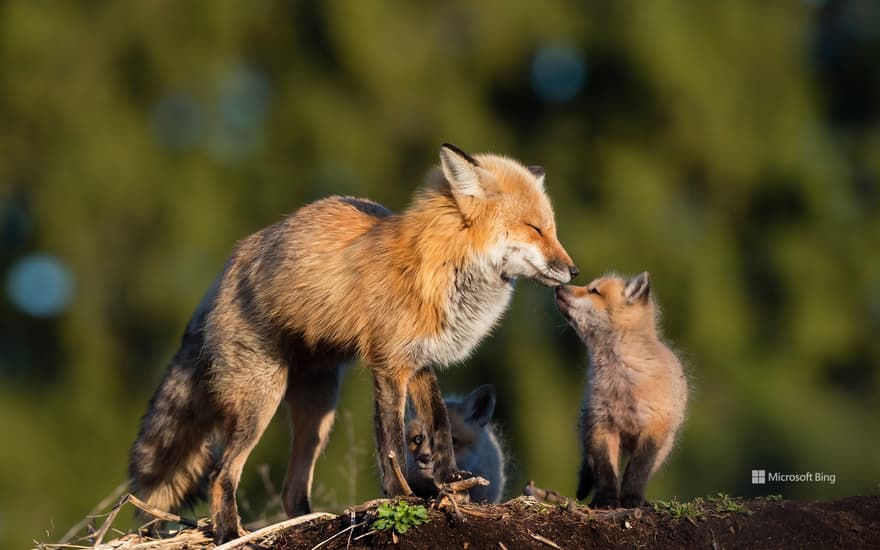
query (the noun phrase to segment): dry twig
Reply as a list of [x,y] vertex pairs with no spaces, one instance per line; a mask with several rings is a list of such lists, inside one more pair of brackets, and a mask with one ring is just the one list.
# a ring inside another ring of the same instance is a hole
[[459,506],[459,511],[465,515],[487,519],[497,520],[502,518],[505,514],[491,514],[479,511],[472,506]]
[[[119,498],[125,491],[129,484],[129,479],[118,486],[95,506],[82,520],[70,528],[61,539],[58,543],[63,545],[71,540],[79,532],[91,522],[100,512],[104,510],[115,500]],[[50,545],[43,545],[48,547]]]
[[540,542],[558,550],[563,550],[560,546],[553,541],[547,538],[537,534],[529,533],[531,537]]
[[574,500],[562,496],[554,490],[548,490],[542,489],[536,486],[533,480],[530,480],[524,489],[524,495],[533,496],[541,500],[562,506],[568,511],[573,512],[579,512],[576,504]]
[[403,496],[412,496],[413,492],[410,487],[403,474],[401,468],[394,451],[390,451],[387,457],[394,475],[398,483],[403,490]]
[[438,486],[439,496],[436,507],[439,508],[451,507],[454,514],[458,519],[463,519],[462,511],[457,502],[458,495],[469,497],[468,491],[472,488],[478,486],[486,486],[491,485],[489,481],[479,476],[472,476],[470,478],[448,482]]
[[474,487],[479,486],[489,486],[490,482],[484,478],[477,476],[473,476],[473,477],[461,480],[454,481],[442,484],[439,488],[443,491],[454,493],[462,493],[469,490]]
[[151,506],[145,503],[130,493],[126,493],[107,515],[107,518],[99,530],[95,533],[95,539],[94,548],[98,548],[113,522],[120,511],[123,505],[129,502],[144,512],[161,520],[179,523],[192,527],[198,527],[197,521],[167,512]]
[[239,546],[247,543],[300,524],[320,519],[331,519],[336,517],[335,515],[322,512],[317,512],[294,518],[274,524],[245,535],[214,548],[214,550],[230,550]]
[[391,499],[384,498],[380,499],[374,499],[358,505],[349,506],[343,511],[342,515],[349,515],[363,513],[376,508],[384,503],[390,503]]
[[602,510],[592,510],[590,514],[591,516],[599,519],[615,521],[621,519],[631,518],[636,519],[640,519],[643,514],[642,508],[634,508],[632,509],[623,509],[611,511],[611,510],[606,511]]
[[340,531],[336,533],[330,537],[320,542],[311,548],[311,550],[316,550],[322,546],[328,543],[339,536],[347,532],[351,533],[355,528],[365,525],[365,521],[360,523],[353,524]]

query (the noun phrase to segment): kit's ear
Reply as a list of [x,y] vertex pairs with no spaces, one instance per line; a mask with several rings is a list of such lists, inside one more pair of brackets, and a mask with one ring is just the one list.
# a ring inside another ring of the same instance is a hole
[[536,181],[541,189],[545,188],[544,187],[545,175],[545,169],[541,166],[534,165],[532,166],[528,166],[527,168],[532,174],[535,177]]
[[633,304],[641,300],[647,299],[650,294],[650,274],[646,271],[632,278],[628,281],[624,290],[624,296],[628,304]]
[[495,389],[493,385],[489,384],[479,386],[466,396],[462,403],[465,413],[465,417],[466,421],[474,423],[480,426],[484,426],[489,422],[494,411],[495,403]]

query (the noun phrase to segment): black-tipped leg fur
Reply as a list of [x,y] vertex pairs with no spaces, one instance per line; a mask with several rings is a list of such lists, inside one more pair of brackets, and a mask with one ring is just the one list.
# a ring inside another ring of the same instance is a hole
[[263,368],[264,377],[256,379],[251,387],[218,395],[225,419],[218,433],[217,446],[223,450],[210,480],[211,510],[215,532],[215,543],[219,544],[237,538],[242,531],[237,508],[235,495],[245,462],[265,430],[278,407],[287,384],[287,371],[285,367],[271,365]]
[[282,489],[283,508],[289,517],[311,513],[311,484],[316,461],[325,448],[334,419],[340,379],[340,369],[338,359],[331,357],[313,359],[308,365],[303,358],[295,369],[291,369],[286,395],[287,408],[291,437],[291,449],[287,472]]
[[620,503],[622,507],[629,508],[641,507],[644,503],[644,495],[646,487],[658,454],[658,445],[651,438],[640,441],[631,458],[624,473],[621,491]]
[[618,480],[615,466],[611,461],[608,445],[605,441],[601,441],[592,447],[590,453],[593,466],[593,474],[595,485],[595,494],[590,505],[593,508],[616,508],[618,505]]
[[587,497],[593,489],[594,482],[593,475],[593,466],[589,456],[585,456],[582,461],[579,473],[579,477],[576,495],[577,500],[585,500]]

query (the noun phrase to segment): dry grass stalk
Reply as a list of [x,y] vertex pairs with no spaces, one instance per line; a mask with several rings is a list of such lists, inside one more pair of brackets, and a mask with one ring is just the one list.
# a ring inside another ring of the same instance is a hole
[[214,548],[214,550],[230,550],[238,547],[242,545],[287,529],[297,525],[321,519],[333,519],[337,517],[332,514],[321,512],[316,512],[294,518],[271,525],[248,534],[221,545]]

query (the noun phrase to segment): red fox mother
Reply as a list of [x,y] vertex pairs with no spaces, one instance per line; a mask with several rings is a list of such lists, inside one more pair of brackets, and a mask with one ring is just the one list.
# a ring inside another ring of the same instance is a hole
[[384,492],[391,497],[409,491],[393,474],[388,456],[405,457],[404,416],[407,392],[418,415],[435,433],[435,480],[444,481],[456,470],[448,419],[433,368],[464,360],[490,331],[507,307],[516,277],[530,278],[550,287],[566,283],[579,272],[557,239],[553,211],[543,188],[544,171],[494,154],[470,156],[448,143],[440,149],[441,166],[402,214],[394,214],[371,200],[335,196],[306,205],[280,222],[245,238],[237,245],[223,271],[190,320],[181,343],[149,405],[130,455],[133,487],[150,505],[171,511],[194,499],[207,478],[217,543],[235,538],[241,531],[235,493],[246,460],[283,399],[287,404],[292,441],[289,465],[283,489],[284,510],[291,516],[307,513],[315,461],[324,448],[334,419],[342,363],[358,356],[374,373],[376,439]]

